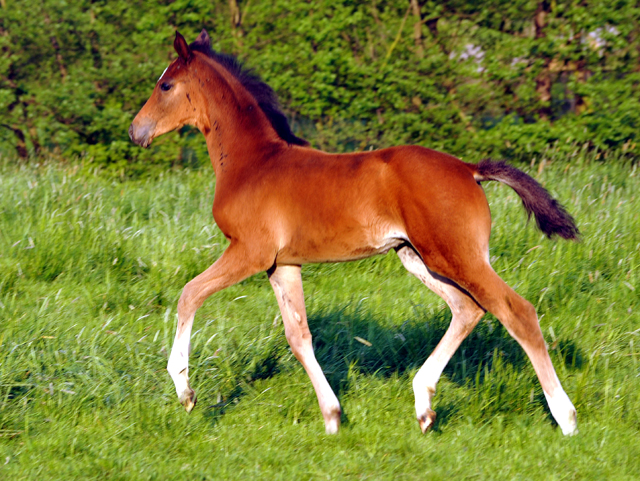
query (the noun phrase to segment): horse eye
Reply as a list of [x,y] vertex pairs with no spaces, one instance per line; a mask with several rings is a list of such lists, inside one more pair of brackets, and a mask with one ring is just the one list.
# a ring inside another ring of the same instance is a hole
[[171,89],[172,87],[172,85],[170,83],[164,82],[160,85],[161,90],[163,91],[167,91]]

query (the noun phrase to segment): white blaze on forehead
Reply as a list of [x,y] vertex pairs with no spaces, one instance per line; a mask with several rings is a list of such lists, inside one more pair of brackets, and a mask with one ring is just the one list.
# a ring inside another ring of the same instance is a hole
[[168,69],[169,67],[168,65],[162,73],[158,80],[158,82],[160,81]]

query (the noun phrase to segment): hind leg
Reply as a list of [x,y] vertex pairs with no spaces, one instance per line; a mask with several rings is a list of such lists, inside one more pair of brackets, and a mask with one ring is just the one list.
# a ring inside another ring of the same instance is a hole
[[577,429],[577,416],[575,408],[563,389],[550,359],[535,309],[532,304],[521,297],[506,284],[493,270],[490,266],[484,265],[480,274],[476,279],[482,279],[481,285],[472,287],[472,291],[477,300],[498,318],[508,331],[518,342],[526,352],[532,364],[541,384],[552,415],[565,435],[570,435],[575,433]]
[[404,246],[397,249],[397,253],[405,268],[445,301],[451,309],[453,317],[449,327],[442,339],[424,364],[415,376],[413,382],[416,413],[420,427],[423,433],[432,426],[436,416],[431,407],[432,399],[435,394],[436,385],[445,367],[462,342],[474,328],[485,312],[470,296],[453,283],[429,271],[420,257],[412,247]]
[[494,271],[486,260],[482,259],[472,264],[468,264],[465,269],[457,269],[458,273],[452,275],[456,282],[469,292],[483,308],[495,315],[525,351],[531,362],[545,394],[551,413],[565,435],[575,434],[577,427],[577,417],[575,408],[563,389],[550,359],[535,310],[532,304],[513,291]]

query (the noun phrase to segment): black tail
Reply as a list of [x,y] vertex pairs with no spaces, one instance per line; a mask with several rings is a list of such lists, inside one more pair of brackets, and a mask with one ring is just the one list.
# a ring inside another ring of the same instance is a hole
[[485,159],[479,162],[476,166],[477,173],[474,177],[479,181],[492,180],[504,183],[511,187],[521,198],[529,217],[533,214],[540,230],[551,239],[554,234],[566,239],[578,240],[579,231],[573,218],[558,201],[553,198],[537,181],[527,174],[503,161],[493,161]]

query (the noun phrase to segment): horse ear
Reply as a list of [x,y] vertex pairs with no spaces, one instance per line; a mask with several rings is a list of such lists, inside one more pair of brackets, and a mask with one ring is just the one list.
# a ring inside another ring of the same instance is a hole
[[212,47],[211,46],[211,41],[209,35],[206,30],[207,29],[203,29],[197,38],[194,43],[202,45],[208,48]]
[[183,36],[176,30],[176,36],[174,42],[174,49],[178,54],[180,58],[186,62],[190,61],[192,57],[192,53],[191,50]]

